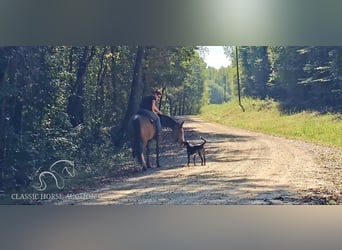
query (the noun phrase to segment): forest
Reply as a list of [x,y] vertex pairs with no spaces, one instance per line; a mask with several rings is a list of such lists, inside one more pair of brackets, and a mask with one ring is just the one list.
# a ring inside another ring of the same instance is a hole
[[206,49],[202,46],[170,47],[138,46],[43,46],[17,47],[0,47],[0,192],[25,189],[30,186],[37,172],[62,159],[75,162],[78,171],[84,179],[111,175],[120,164],[125,164],[130,157],[127,130],[129,120],[137,110],[142,96],[150,94],[153,89],[160,88],[163,94],[159,106],[163,113],[173,116],[180,115],[198,114],[204,105],[226,102],[237,98],[237,65],[239,69],[242,95],[262,99],[272,98],[280,102],[283,112],[296,112],[302,110],[314,110],[324,113],[329,112],[342,113],[342,47],[294,46],[237,46],[224,46],[226,56],[232,58],[232,64],[226,68],[217,69],[207,66],[201,55],[205,55]]
[[225,54],[232,58],[233,66],[226,68],[222,68],[218,70],[208,68],[208,77],[212,103],[221,103],[237,96],[237,88],[236,58],[237,54],[242,95],[261,99],[270,98],[277,100],[281,103],[282,111],[287,112],[294,112],[302,110],[314,110],[320,112],[342,112],[342,47],[324,46],[305,46],[238,46],[236,51],[231,47],[225,46]]

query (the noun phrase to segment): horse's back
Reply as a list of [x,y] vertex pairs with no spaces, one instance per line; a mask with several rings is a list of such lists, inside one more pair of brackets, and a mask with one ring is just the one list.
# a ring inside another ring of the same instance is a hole
[[132,121],[133,129],[133,134],[135,137],[140,139],[144,141],[147,141],[152,140],[155,134],[155,128],[154,124],[152,124],[149,118],[139,114],[138,114],[134,116]]

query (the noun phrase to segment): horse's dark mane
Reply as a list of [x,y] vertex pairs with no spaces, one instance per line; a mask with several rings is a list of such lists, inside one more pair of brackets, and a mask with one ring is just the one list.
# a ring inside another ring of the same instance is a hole
[[175,126],[176,125],[180,123],[173,118],[169,116],[165,115],[160,115],[161,124],[163,127],[167,127],[173,129]]

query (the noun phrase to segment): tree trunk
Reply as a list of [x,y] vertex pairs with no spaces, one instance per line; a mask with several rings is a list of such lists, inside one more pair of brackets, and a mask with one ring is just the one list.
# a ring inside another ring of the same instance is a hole
[[74,86],[72,90],[72,93],[68,100],[68,103],[67,112],[70,118],[70,122],[74,127],[84,122],[84,112],[83,105],[84,99],[83,101],[84,95],[84,82],[83,82],[86,72],[88,65],[92,58],[95,54],[95,50],[93,46],[90,56],[89,54],[89,50],[90,50],[89,46],[85,46],[83,50],[83,54],[78,64],[78,66],[76,76],[76,80]]
[[182,103],[182,110],[180,115],[184,115],[185,113],[185,100],[186,96],[185,98],[185,93],[183,90]]
[[137,51],[134,70],[133,75],[133,79],[131,87],[131,91],[127,109],[123,120],[119,128],[116,132],[112,129],[112,140],[114,145],[118,147],[121,147],[123,143],[123,139],[127,131],[130,119],[134,114],[137,110],[138,105],[137,101],[138,97],[137,95],[139,91],[139,86],[140,74],[143,56],[144,52],[144,48],[139,46],[138,45]]
[[96,100],[95,101],[95,111],[98,113],[95,115],[99,115],[99,111],[98,111],[100,107],[103,107],[104,89],[103,91],[104,77],[106,72],[106,68],[104,64],[104,57],[107,52],[107,48],[105,47],[104,46],[100,59],[100,66],[97,75],[96,93],[95,96]]
[[270,67],[268,58],[267,53],[267,46],[263,46],[261,47],[262,51],[262,62],[263,62],[261,83],[259,84],[262,84],[261,89],[260,97],[263,99],[265,99],[268,94],[268,89],[267,82],[269,78],[270,74]]
[[[117,48],[116,46],[111,46],[110,49],[111,53],[112,57],[111,55],[110,74],[111,75],[110,79],[112,86],[112,96],[113,96],[111,105],[113,110],[113,114],[111,114],[115,117],[118,112],[117,97],[118,93],[117,88],[118,90],[117,83],[117,63],[115,58],[115,54],[116,54],[118,49]],[[109,119],[112,121],[113,121],[113,119]],[[115,119],[114,122],[116,121]]]

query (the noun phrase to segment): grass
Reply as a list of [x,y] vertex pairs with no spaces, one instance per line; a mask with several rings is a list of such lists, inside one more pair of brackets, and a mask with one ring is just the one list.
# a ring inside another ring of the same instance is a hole
[[305,111],[299,113],[287,114],[280,112],[279,103],[272,100],[261,100],[246,98],[241,100],[246,112],[243,112],[236,101],[232,101],[227,103],[215,105],[209,105],[202,108],[200,116],[204,119],[222,124],[228,126],[237,127],[269,134],[282,136],[314,142],[320,144],[342,148],[342,114],[321,114],[317,112]]

